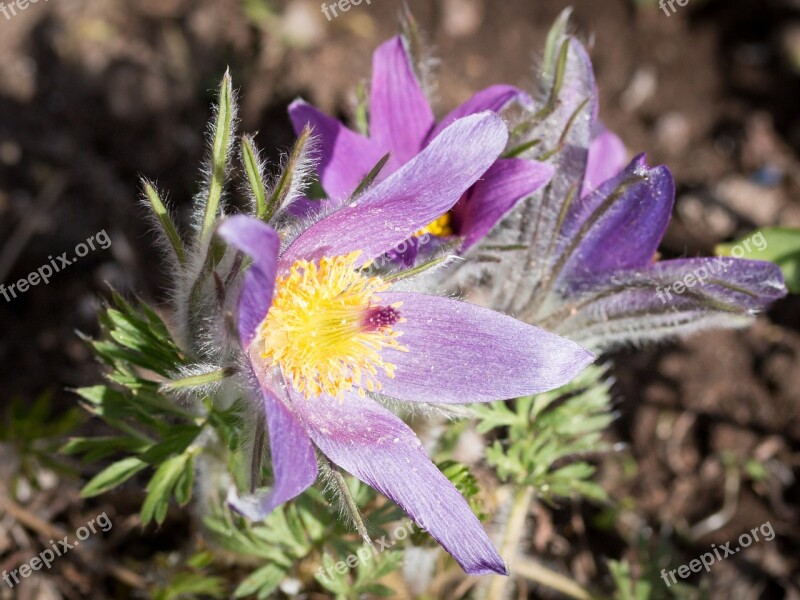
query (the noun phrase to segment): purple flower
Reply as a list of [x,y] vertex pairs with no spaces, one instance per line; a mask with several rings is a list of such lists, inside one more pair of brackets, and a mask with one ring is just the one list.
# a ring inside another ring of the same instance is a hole
[[512,398],[552,389],[569,381],[594,358],[573,342],[485,308],[447,298],[392,289],[392,282],[368,275],[362,267],[449,209],[495,160],[505,146],[507,135],[503,122],[491,112],[456,120],[420,153],[358,199],[316,222],[282,249],[278,234],[263,222],[244,216],[229,217],[218,229],[220,237],[252,258],[238,301],[238,331],[251,373],[250,382],[265,408],[275,483],[268,492],[244,498],[230,497],[235,508],[251,519],[259,519],[308,488],[318,476],[315,448],[334,463],[395,501],[442,545],[471,574],[506,573],[506,567],[463,497],[429,459],[412,430],[376,400],[376,396],[411,403],[470,403]]
[[619,174],[629,162],[628,152],[622,140],[614,133],[609,130],[599,121],[595,121],[591,135],[581,193],[581,197],[585,197],[607,180]]
[[[557,172],[548,186],[516,209],[485,243],[506,251],[494,253],[480,244],[448,284],[466,286],[480,280],[486,305],[558,333],[598,351],[617,345],[688,333],[702,328],[746,325],[753,315],[787,293],[779,267],[769,262],[732,259],[692,258],[656,261],[658,248],[670,221],[675,195],[673,176],[665,166],[649,167],[641,154],[626,166],[627,158],[622,141],[597,122],[597,95],[591,63],[581,43],[566,37],[561,42],[568,45],[566,72],[570,74],[547,118],[535,126],[528,136],[542,141],[543,148],[557,148],[553,158]],[[492,260],[488,269],[474,270],[475,255]]]
[[[354,132],[335,119],[325,115],[302,100],[295,101],[288,110],[297,134],[309,123],[321,141],[321,158],[318,170],[322,185],[331,203],[336,206],[346,201],[365,177],[387,153],[390,157],[379,176],[378,181],[393,173],[416,156],[450,125],[460,118],[488,110],[498,112],[515,102],[527,105],[532,101],[528,95],[510,85],[496,85],[483,90],[449,114],[437,124],[426,96],[415,74],[402,37],[398,36],[382,44],[374,53],[370,106],[369,138]],[[420,230],[433,236],[435,240],[461,238],[460,250],[466,250],[480,239],[523,198],[530,195],[548,182],[553,173],[552,167],[538,161],[519,159],[499,159],[490,166],[481,179],[472,186],[447,213],[439,216]],[[405,264],[413,264],[417,253],[417,244],[412,242],[410,250],[403,254]],[[300,211],[313,210],[318,203],[304,202]]]

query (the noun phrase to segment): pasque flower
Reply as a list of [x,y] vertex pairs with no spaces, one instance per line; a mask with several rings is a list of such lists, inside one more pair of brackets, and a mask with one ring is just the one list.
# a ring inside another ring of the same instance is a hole
[[315,448],[335,464],[395,501],[445,548],[469,574],[506,573],[506,567],[463,497],[429,459],[413,431],[376,399],[386,398],[410,403],[467,403],[512,398],[552,389],[568,382],[594,358],[573,342],[485,308],[447,298],[393,289],[393,281],[367,275],[365,265],[446,212],[495,160],[505,147],[508,132],[498,116],[488,112],[455,120],[423,150],[357,199],[315,222],[293,240],[282,245],[278,234],[267,224],[246,216],[229,217],[218,229],[220,237],[252,259],[238,299],[238,331],[251,375],[249,383],[265,409],[275,484],[264,493],[242,498],[232,495],[231,502],[242,514],[257,520],[309,487],[318,476]]
[[[297,134],[309,124],[320,141],[320,160],[318,168],[321,183],[328,196],[327,204],[339,205],[347,200],[364,178],[387,153],[389,157],[377,180],[387,177],[416,156],[448,126],[460,118],[487,110],[499,112],[513,103],[527,105],[531,101],[529,96],[517,88],[506,85],[496,85],[483,90],[450,113],[437,124],[425,93],[416,75],[402,37],[397,36],[384,43],[374,52],[370,102],[369,137],[354,132],[338,121],[322,113],[301,99],[296,101],[288,109]],[[499,158],[447,213],[440,215],[422,230],[432,238],[431,250],[444,240],[462,239],[459,245],[462,251],[472,246],[521,200],[543,186],[553,174],[552,166],[534,160]],[[402,256],[406,265],[414,264],[418,250],[418,236],[410,238],[409,248]],[[303,210],[314,210],[320,203],[307,202],[301,203]]]
[[[449,284],[468,288],[480,281],[483,303],[566,336],[598,351],[620,344],[691,332],[703,328],[746,324],[753,315],[787,293],[780,270],[772,263],[752,260],[693,258],[657,260],[658,248],[670,220],[675,194],[673,177],[665,166],[649,167],[643,154],[628,164],[625,149],[618,137],[604,128],[597,119],[597,93],[590,59],[581,44],[571,37],[561,39],[567,50],[565,71],[568,75],[547,117],[533,126],[527,137],[541,140],[544,148],[555,147],[558,151],[550,154],[558,172],[547,187],[520,205],[485,243],[506,249],[492,257],[493,251],[479,245]],[[697,279],[681,295],[663,292],[698,271],[709,276]],[[481,269],[478,254],[492,260],[490,269]]]

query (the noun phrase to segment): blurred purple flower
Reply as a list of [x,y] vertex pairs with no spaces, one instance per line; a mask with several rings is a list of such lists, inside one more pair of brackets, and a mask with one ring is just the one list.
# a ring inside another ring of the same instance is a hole
[[371,396],[372,391],[392,400],[415,403],[470,403],[512,398],[553,389],[568,382],[594,358],[573,342],[485,308],[443,297],[391,290],[391,282],[367,275],[360,268],[450,209],[506,147],[507,131],[499,117],[488,112],[456,120],[419,153],[379,184],[366,191],[357,203],[347,204],[310,226],[282,251],[278,234],[263,222],[244,216],[229,217],[219,228],[220,237],[252,259],[238,301],[238,331],[251,373],[250,383],[265,408],[275,483],[268,492],[242,498],[232,493],[231,504],[250,519],[262,519],[277,506],[304,492],[317,478],[315,447],[334,463],[395,501],[445,548],[471,574],[506,573],[506,568],[465,499],[429,459],[412,430]]
[[[321,141],[321,155],[318,170],[322,186],[329,197],[327,202],[337,206],[347,201],[365,177],[387,153],[390,157],[376,181],[381,181],[419,154],[447,127],[458,119],[484,111],[500,112],[514,102],[530,106],[531,98],[519,89],[506,85],[494,85],[476,94],[437,124],[423,89],[416,76],[402,37],[397,36],[381,45],[373,55],[373,74],[371,86],[369,137],[356,133],[302,100],[295,101],[288,110],[297,134],[309,123]],[[534,160],[501,158],[492,164],[479,180],[465,192],[448,213],[441,215],[424,231],[433,236],[434,240],[461,238],[460,249],[465,251],[480,239],[523,198],[530,195],[548,182],[554,172],[551,166]],[[406,265],[414,264],[417,253],[417,236],[412,236],[410,247],[402,256]],[[305,212],[320,206],[318,202],[301,202],[300,210]]]

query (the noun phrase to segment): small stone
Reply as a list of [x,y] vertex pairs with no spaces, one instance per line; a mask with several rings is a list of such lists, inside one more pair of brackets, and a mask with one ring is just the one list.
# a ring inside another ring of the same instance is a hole
[[22,157],[22,151],[20,147],[16,142],[10,141],[0,142],[0,162],[6,165],[12,166],[18,164]]
[[281,583],[279,587],[281,591],[285,594],[289,596],[294,596],[298,595],[301,591],[303,586],[301,581],[295,578],[285,578]]
[[655,94],[658,86],[657,73],[655,68],[651,66],[642,66],[637,69],[632,78],[628,86],[621,96],[620,101],[622,108],[628,111],[634,111],[640,107]]
[[769,188],[761,186],[741,176],[731,176],[719,182],[713,189],[714,195],[724,204],[743,217],[751,221],[758,226],[764,226],[776,224],[784,204],[783,196],[779,188]]
[[681,153],[688,147],[691,140],[691,129],[689,121],[686,116],[678,112],[670,112],[658,119],[655,128],[655,133],[659,143],[671,154],[676,155]]
[[[324,33],[324,18],[316,4],[312,4],[303,0],[295,0],[289,4],[284,13],[282,20],[282,33],[289,44],[302,48],[307,48],[315,46],[322,40]],[[343,13],[339,18],[346,18],[349,16]]]
[[456,37],[463,37],[476,33],[480,27],[483,17],[483,4],[477,0],[444,0],[443,5],[443,29],[449,36]]

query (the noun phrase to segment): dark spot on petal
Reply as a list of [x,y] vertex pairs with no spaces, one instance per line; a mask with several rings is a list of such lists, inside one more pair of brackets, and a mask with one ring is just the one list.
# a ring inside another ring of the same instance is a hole
[[367,314],[366,321],[368,328],[376,330],[392,326],[400,320],[400,312],[393,307],[389,306],[383,307],[374,307],[369,310]]

